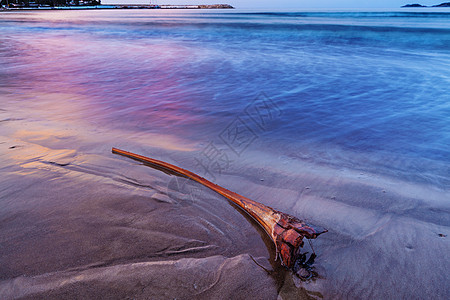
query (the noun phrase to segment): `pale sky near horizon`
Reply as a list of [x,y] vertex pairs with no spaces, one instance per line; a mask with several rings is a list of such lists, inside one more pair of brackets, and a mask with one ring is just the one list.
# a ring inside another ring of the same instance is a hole
[[280,9],[287,8],[398,8],[404,4],[413,3],[419,3],[423,5],[433,5],[448,1],[449,0],[102,0],[102,4],[148,4],[152,1],[153,4],[206,4],[227,3],[232,5],[236,8],[276,8]]

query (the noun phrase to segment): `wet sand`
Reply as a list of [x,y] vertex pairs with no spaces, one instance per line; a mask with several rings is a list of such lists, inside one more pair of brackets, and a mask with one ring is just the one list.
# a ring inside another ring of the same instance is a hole
[[51,113],[40,110],[27,111],[18,109],[17,103],[10,103],[0,112],[1,194],[0,293],[3,298],[30,298],[55,299],[63,297],[116,298],[257,298],[261,299],[334,298],[354,298],[363,295],[369,298],[444,298],[448,293],[448,273],[449,263],[444,254],[449,252],[449,193],[445,190],[398,181],[347,169],[333,169],[286,156],[253,151],[234,162],[226,172],[217,178],[217,183],[257,201],[329,229],[329,233],[322,235],[313,243],[317,256],[315,267],[319,277],[307,282],[300,281],[274,261],[274,248],[262,230],[224,198],[193,182],[186,183],[179,178],[111,153],[111,147],[115,146],[170,162],[195,171],[196,144],[172,137],[142,134],[139,139],[119,130],[103,132],[97,128],[52,119]]

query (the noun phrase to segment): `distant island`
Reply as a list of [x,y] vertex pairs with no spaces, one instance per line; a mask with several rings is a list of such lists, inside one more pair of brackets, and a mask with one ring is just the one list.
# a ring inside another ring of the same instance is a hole
[[450,2],[444,2],[446,3],[437,4],[439,5],[427,6],[419,4],[407,4],[401,7],[403,8],[407,8],[422,7],[450,7]]
[[412,7],[428,7],[420,4],[407,4],[402,6],[403,8]]
[[0,8],[7,10],[37,9],[41,10],[50,9],[66,10],[87,9],[233,9],[234,7],[228,4],[194,5],[170,5],[142,4],[126,4],[104,5],[101,4],[101,0],[0,0]]

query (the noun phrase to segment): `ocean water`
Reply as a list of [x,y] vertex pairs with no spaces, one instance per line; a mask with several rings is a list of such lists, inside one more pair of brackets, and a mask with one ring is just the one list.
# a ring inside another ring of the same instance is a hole
[[[155,171],[134,171],[141,166],[110,155],[110,148],[114,146],[177,164],[239,193],[327,228],[331,231],[316,241],[319,280],[291,283],[275,275],[275,294],[285,299],[303,297],[345,298],[414,297],[447,298],[449,294],[448,277],[449,260],[443,254],[449,251],[450,173],[450,11],[446,9],[419,9],[415,10],[365,11],[287,11],[268,12],[237,10],[120,10],[0,12],[0,120],[3,172],[0,199],[4,206],[0,216],[4,227],[2,256],[10,262],[0,274],[4,287],[22,284],[15,279],[22,275],[37,276],[51,272],[64,272],[102,261],[106,250],[109,254],[108,267],[116,262],[143,261],[147,257],[124,240],[101,239],[102,249],[98,249],[89,241],[81,250],[52,230],[64,222],[51,214],[63,209],[81,228],[71,236],[80,241],[100,239],[93,232],[80,225],[76,219],[92,225],[107,201],[85,208],[70,196],[76,182],[81,184],[82,198],[91,200],[115,185],[121,200],[128,193],[145,198],[151,190],[155,199],[166,205],[182,205],[187,211],[170,211],[169,216],[192,215],[193,228],[202,222],[192,209],[206,206],[205,227],[214,227],[216,232],[197,246],[200,233],[186,229],[191,240],[182,245],[187,249],[199,247],[194,253],[180,251],[174,259],[218,255],[229,256],[250,253],[269,258],[269,252],[252,226],[238,231],[247,221],[238,214],[232,217],[234,226],[220,223],[235,211],[225,203],[220,209],[205,203],[212,197],[221,198],[205,192],[184,204],[177,203],[180,192],[174,188],[172,179]],[[55,245],[57,262],[44,255],[20,261],[45,245]],[[14,222],[33,211],[38,212],[41,227]],[[135,206],[121,207],[118,199],[113,209],[126,219]],[[75,260],[61,254],[65,246],[81,256]],[[235,237],[257,235],[247,244]],[[105,216],[98,226],[110,230]],[[151,245],[157,237],[145,237]],[[213,250],[220,244],[224,250]],[[49,194],[48,185],[55,191]]]
[[[172,134],[200,141],[213,139],[236,116],[243,112],[247,105],[262,93],[274,101],[284,115],[271,123],[271,131],[265,132],[263,144],[270,149],[273,144],[301,149],[314,159],[340,165],[347,164],[360,168],[437,185],[441,187],[448,186],[450,132],[448,99],[450,70],[448,57],[450,40],[448,11],[418,12],[294,12],[260,13],[255,12],[149,11],[34,12],[2,15],[2,43],[5,80],[24,88],[67,92],[75,89],[88,99],[88,103],[78,103],[82,110],[91,111],[93,107],[99,111],[92,116],[83,115],[83,119],[126,127],[131,130]],[[327,150],[323,155],[317,155],[317,147]],[[354,153],[363,157],[356,159]]]

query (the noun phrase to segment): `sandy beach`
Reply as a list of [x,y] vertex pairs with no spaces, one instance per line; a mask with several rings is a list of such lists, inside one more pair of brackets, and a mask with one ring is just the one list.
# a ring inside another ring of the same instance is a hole
[[[294,299],[297,293],[303,297],[356,297],[360,293],[368,291],[375,298],[398,296],[396,288],[409,286],[410,278],[420,278],[413,289],[404,289],[404,295],[446,294],[446,262],[429,253],[446,253],[449,247],[448,236],[448,192],[348,170],[329,169],[281,156],[268,158],[257,151],[236,163],[218,179],[218,183],[246,196],[331,230],[313,242],[318,258],[315,266],[320,277],[308,282],[302,282],[274,261],[274,247],[264,232],[222,197],[193,182],[188,183],[181,191],[174,185],[172,176],[111,153],[110,146],[120,146],[150,156],[166,159],[189,168],[196,169],[189,157],[194,155],[195,145],[185,141],[143,134],[137,143],[124,132],[117,131],[107,134],[72,123],[53,121],[46,110],[23,114],[13,105],[9,105],[7,111],[2,111],[1,139],[2,177],[2,242],[1,253],[2,265],[0,289],[5,298],[105,297],[168,298],[183,298],[193,296],[201,298],[248,298],[275,299],[279,294],[284,299]],[[426,264],[418,264],[417,257],[427,258]],[[414,270],[407,277],[404,270]],[[414,209],[413,217],[407,212]]]

